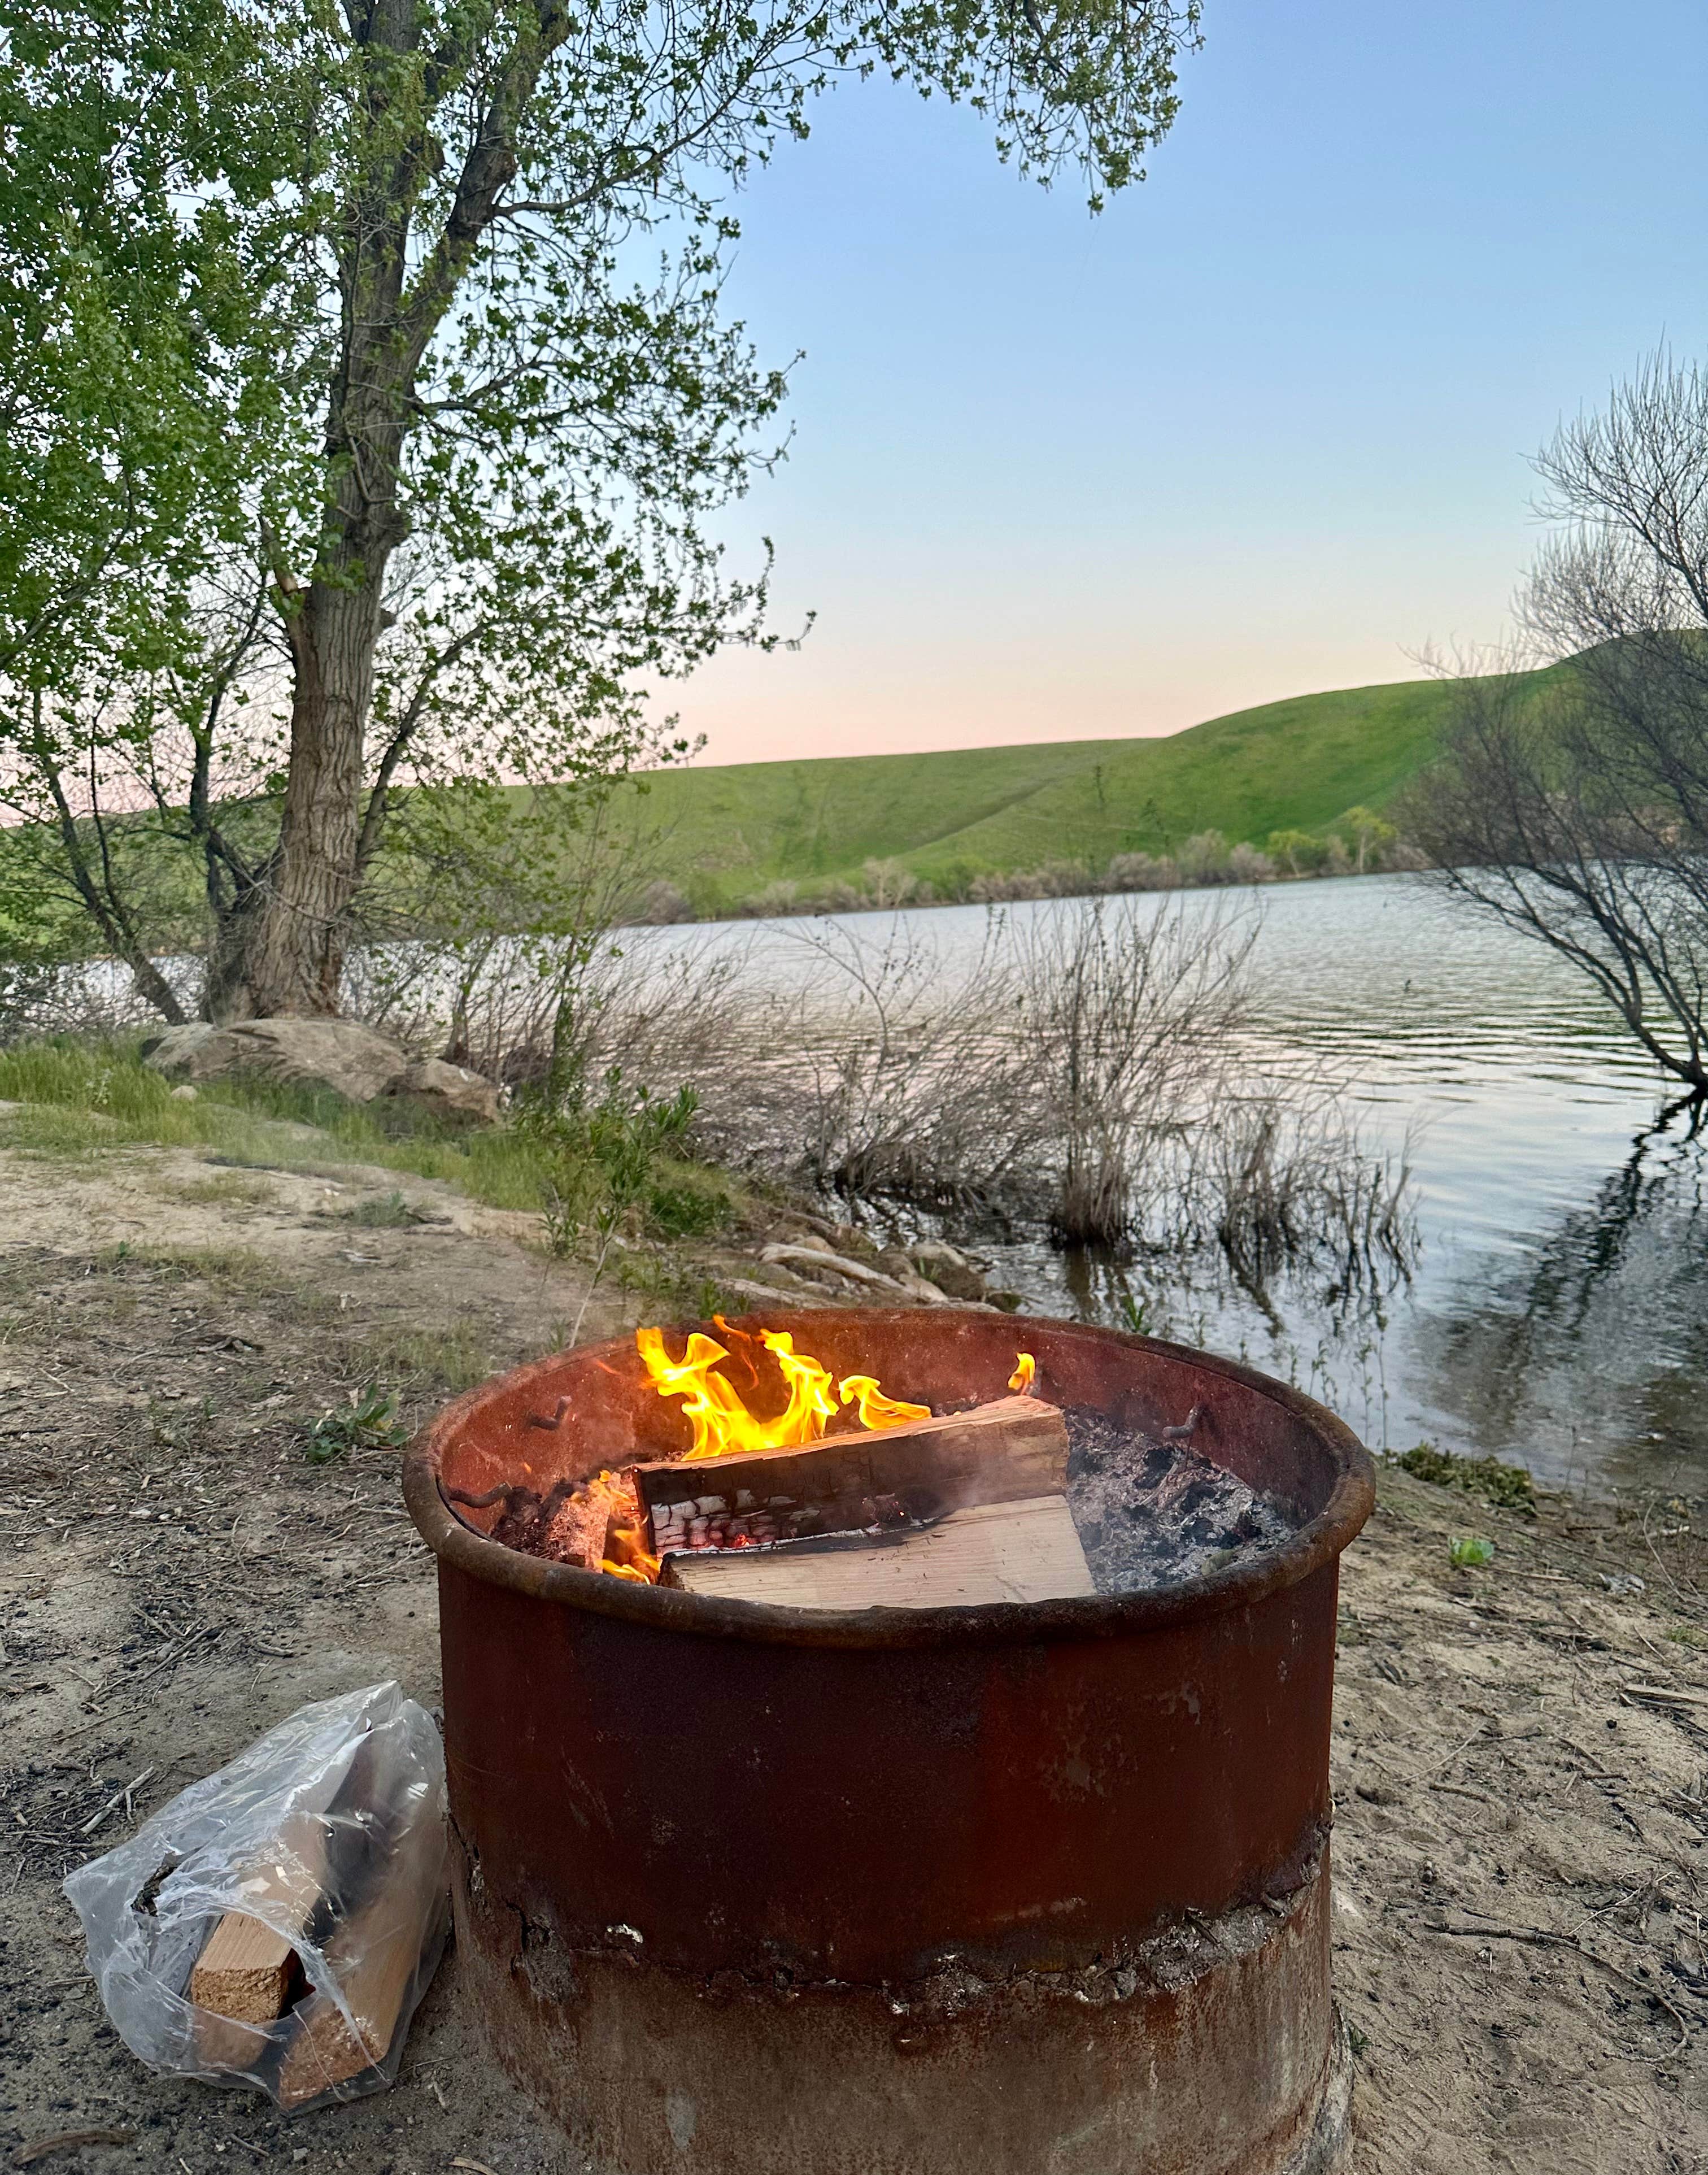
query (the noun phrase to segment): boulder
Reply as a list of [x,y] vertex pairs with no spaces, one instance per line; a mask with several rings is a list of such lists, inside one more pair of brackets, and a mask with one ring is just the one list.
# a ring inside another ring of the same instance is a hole
[[170,1077],[195,1083],[247,1071],[285,1082],[330,1089],[355,1104],[370,1103],[409,1069],[412,1060],[401,1046],[355,1022],[337,1018],[285,1017],[244,1021],[221,1028],[199,1022],[171,1028],[144,1050],[146,1063]]
[[431,1058],[410,1062],[384,1091],[388,1098],[404,1101],[445,1121],[460,1125],[491,1125],[500,1115],[502,1093],[496,1084],[485,1077],[447,1060]]
[[949,1244],[940,1239],[919,1242],[908,1250],[912,1264],[917,1271],[949,1296],[973,1304],[992,1298],[986,1279],[968,1257]]

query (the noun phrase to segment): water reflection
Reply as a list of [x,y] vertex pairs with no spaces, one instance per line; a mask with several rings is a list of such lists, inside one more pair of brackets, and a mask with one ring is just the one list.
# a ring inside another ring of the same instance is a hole
[[1635,1485],[1675,1484],[1699,1493],[1708,1478],[1708,1195],[1701,1105],[1674,1105],[1635,1137],[1626,1161],[1604,1178],[1590,1204],[1558,1217],[1512,1271],[1492,1283],[1467,1277],[1450,1303],[1420,1323],[1417,1350],[1430,1381],[1444,1439],[1521,1460],[1545,1478],[1580,1482],[1594,1476]]

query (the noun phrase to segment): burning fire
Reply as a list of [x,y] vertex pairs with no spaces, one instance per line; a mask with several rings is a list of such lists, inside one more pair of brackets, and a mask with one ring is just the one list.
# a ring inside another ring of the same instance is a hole
[[660,1559],[646,1549],[644,1518],[632,1478],[627,1475],[605,1469],[577,1492],[585,1498],[595,1520],[602,1515],[605,1521],[605,1555],[599,1567],[605,1573],[636,1582],[655,1583],[660,1567]]
[[[660,1327],[637,1331],[637,1350],[660,1397],[680,1398],[693,1440],[684,1462],[807,1445],[823,1438],[827,1424],[852,1404],[860,1429],[876,1430],[932,1417],[930,1406],[888,1397],[874,1375],[854,1373],[838,1380],[815,1358],[795,1352],[792,1336],[787,1332],[759,1332],[760,1339],[775,1359],[789,1395],[783,1412],[768,1418],[753,1413],[728,1376],[715,1371],[730,1355],[728,1347],[698,1332],[691,1333],[680,1360],[670,1358]],[[577,1489],[569,1507],[582,1530],[604,1528],[605,1540],[599,1567],[605,1574],[637,1582],[656,1583],[662,1563],[648,1548],[647,1519],[631,1473],[605,1470]],[[1009,1389],[1030,1392],[1037,1374],[1033,1354],[1019,1352]]]
[[680,1397],[692,1434],[690,1461],[800,1446],[819,1440],[840,1408],[856,1402],[860,1426],[874,1429],[930,1417],[930,1407],[889,1398],[871,1375],[851,1375],[838,1382],[815,1359],[795,1353],[791,1333],[761,1331],[760,1338],[776,1359],[789,1395],[783,1413],[767,1419],[751,1413],[732,1381],[713,1370],[729,1356],[726,1347],[700,1332],[691,1332],[682,1359],[672,1360],[666,1351],[662,1330],[653,1327],[637,1330],[637,1349],[660,1396]]

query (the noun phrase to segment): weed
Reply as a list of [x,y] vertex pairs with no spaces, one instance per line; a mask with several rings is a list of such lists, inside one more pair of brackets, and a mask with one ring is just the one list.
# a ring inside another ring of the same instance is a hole
[[405,1228],[441,1220],[413,1207],[396,1188],[382,1197],[371,1197],[341,1212],[341,1219],[365,1228],[376,1229]]
[[678,1166],[670,1175],[653,1183],[646,1194],[643,1218],[648,1235],[664,1239],[708,1236],[726,1227],[732,1218],[735,1208],[727,1187],[718,1181],[716,1174]]
[[729,1309],[714,1278],[695,1266],[675,1266],[667,1256],[635,1250],[625,1251],[618,1260],[615,1278],[622,1290],[644,1297],[653,1310],[670,1312],[683,1319],[706,1320]]
[[1450,1562],[1455,1570],[1480,1567],[1488,1563],[1495,1554],[1494,1543],[1482,1537],[1458,1537],[1450,1541],[1449,1549]]
[[1347,2028],[1348,2042],[1354,2058],[1361,2058],[1370,2044],[1369,2036],[1355,2023],[1348,2022]]
[[397,1394],[374,1386],[361,1392],[350,1391],[347,1406],[332,1409],[314,1424],[305,1445],[305,1456],[311,1464],[325,1464],[348,1451],[373,1448],[396,1449],[408,1440],[408,1430],[396,1421]]
[[1695,1648],[1708,1646],[1708,1634],[1694,1624],[1680,1623],[1669,1629],[1664,1635],[1668,1641]]
[[1436,1485],[1454,1487],[1500,1507],[1536,1516],[1533,1482],[1526,1468],[1500,1462],[1490,1456],[1473,1459],[1439,1449],[1425,1441],[1398,1457],[1397,1464],[1412,1476]]

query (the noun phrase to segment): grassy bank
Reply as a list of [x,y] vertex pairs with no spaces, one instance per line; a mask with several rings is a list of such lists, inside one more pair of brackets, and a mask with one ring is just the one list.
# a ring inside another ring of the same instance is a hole
[[[346,1162],[442,1181],[487,1207],[535,1212],[580,1185],[573,1147],[524,1125],[453,1131],[415,1115],[353,1104],[338,1095],[253,1079],[209,1082],[191,1099],[176,1098],[167,1080],[140,1061],[133,1041],[63,1039],[0,1050],[0,1142],[16,1149],[73,1158],[133,1144],[207,1150],[224,1165],[308,1170]],[[732,1215],[737,1192],[725,1174],[694,1163],[666,1158],[659,1162],[648,1218],[666,1237],[713,1229]]]

